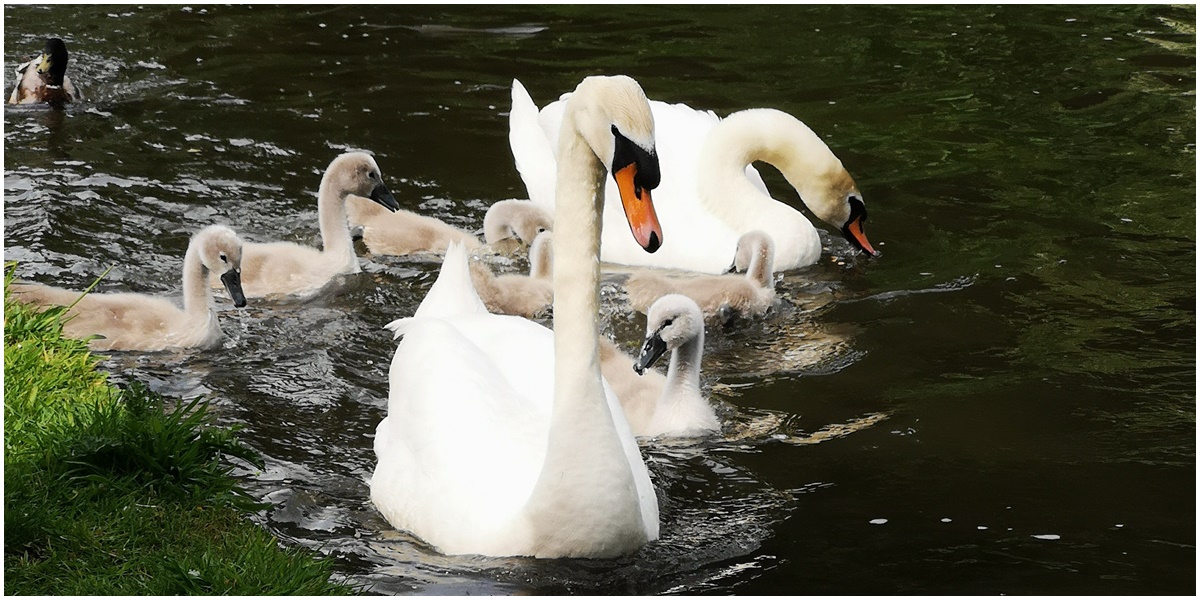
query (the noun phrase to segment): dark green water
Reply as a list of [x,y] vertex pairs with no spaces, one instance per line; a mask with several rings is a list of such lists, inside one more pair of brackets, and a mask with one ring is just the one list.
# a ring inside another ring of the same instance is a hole
[[[436,261],[363,256],[365,274],[348,279],[339,293],[306,304],[256,305],[222,314],[227,343],[210,352],[112,356],[106,363],[119,379],[141,377],[166,394],[209,396],[269,460],[266,471],[244,473],[256,494],[274,504],[260,520],[281,538],[335,555],[343,572],[383,593],[662,592],[764,594],[1194,594],[1196,557],[1195,8],[1159,6],[963,7],[317,7],[12,7],[4,10],[6,93],[13,68],[58,34],[73,52],[70,73],[89,100],[64,112],[5,109],[4,259],[20,261],[19,276],[82,289],[109,264],[115,267],[101,288],[177,295],[182,257],[190,233],[211,221],[231,224],[248,239],[318,242],[314,195],[323,167],[346,147],[372,150],[401,205],[475,229],[492,201],[525,195],[507,147],[508,87],[515,76],[544,104],[589,74],[628,73],[654,98],[727,113],[761,105],[789,111],[818,131],[854,175],[870,206],[869,235],[884,256],[862,259],[825,231],[832,252],[817,266],[789,273],[778,288],[787,301],[770,320],[710,333],[704,375],[729,427],[724,438],[702,444],[645,448],[663,506],[663,539],[621,561],[536,561],[441,557],[388,528],[368,500],[372,434],[386,407],[386,368],[394,347],[382,324],[412,312],[434,279]],[[638,319],[615,311],[609,324],[623,342],[637,335]],[[762,169],[777,198],[800,205],[777,172]]]

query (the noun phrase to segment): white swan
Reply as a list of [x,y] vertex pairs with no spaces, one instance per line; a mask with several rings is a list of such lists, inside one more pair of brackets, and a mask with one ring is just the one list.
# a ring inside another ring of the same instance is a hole
[[183,269],[183,310],[168,299],[135,293],[89,293],[82,296],[79,292],[30,283],[12,283],[11,294],[18,301],[45,306],[70,306],[64,317],[63,330],[66,337],[86,339],[94,335],[103,336],[89,340],[89,347],[96,350],[129,350],[156,351],[174,348],[210,347],[219,342],[223,335],[218,323],[217,310],[206,281],[209,273],[215,274],[224,285],[237,307],[247,304],[241,289],[239,273],[243,241],[229,228],[218,224],[201,229],[191,238],[185,255]]
[[544,230],[534,238],[529,251],[530,274],[526,275],[507,274],[498,276],[494,275],[488,266],[481,261],[472,261],[470,265],[473,286],[489,312],[531,318],[547,310],[553,301],[552,258],[552,233]]
[[735,316],[750,318],[762,316],[772,305],[776,297],[773,274],[774,245],[769,236],[762,231],[752,231],[740,237],[734,261],[734,269],[746,274],[704,275],[689,277],[670,276],[651,269],[636,271],[627,278],[625,285],[631,306],[639,312],[647,315],[654,301],[668,294],[682,294],[697,303],[706,319],[723,321]]
[[[349,195],[367,197],[391,210],[399,210],[399,205],[382,181],[381,171],[373,158],[364,152],[349,152],[336,157],[327,168],[321,181],[317,203],[323,250],[290,242],[246,243],[243,248],[242,269],[242,283],[246,297],[284,296],[288,295],[307,296],[321,290],[334,276],[361,272],[347,223],[345,204]],[[214,277],[211,282],[214,287],[218,284]]]
[[[691,299],[683,295],[669,294],[658,299],[649,310],[646,339],[636,360],[626,355],[605,338],[601,339],[601,371],[617,395],[634,434],[640,437],[686,437],[703,436],[720,430],[720,424],[712,407],[701,395],[699,377],[704,341],[704,317],[698,305]],[[647,369],[666,351],[672,352],[666,376]]]
[[388,327],[405,336],[391,363],[388,415],[377,428],[375,448],[379,461],[371,481],[371,500],[393,526],[410,531],[446,554],[529,555],[540,557],[610,557],[628,554],[658,536],[658,503],[635,440],[615,397],[600,377],[598,353],[600,214],[606,169],[613,174],[630,210],[630,228],[651,252],[663,237],[653,219],[649,190],[658,183],[652,120],[642,89],[629,77],[589,77],[580,84],[565,111],[557,188],[559,212],[554,239],[554,331],[517,317],[488,314],[471,286],[464,251],[452,247],[433,287],[412,318],[397,320]]
[[[801,212],[772,198],[751,162],[762,161],[778,168],[814,214],[839,229],[855,248],[876,255],[863,230],[867,212],[860,192],[840,161],[811,129],[787,113],[771,109],[754,109],[737,112],[722,120],[710,111],[698,111],[684,105],[651,101],[659,151],[662,158],[662,184],[654,193],[659,219],[671,236],[656,254],[639,253],[625,236],[618,235],[616,198],[609,193],[604,214],[605,229],[601,259],[610,263],[680,269],[719,274],[730,268],[739,236],[753,230],[764,230],[776,243],[775,270],[784,271],[816,263],[822,247],[816,230]],[[566,95],[539,111],[524,87],[514,79],[510,117],[510,145],[516,165],[532,201],[553,210],[555,147]]]
[[363,197],[352,195],[347,197],[345,204],[348,222],[351,227],[362,227],[362,239],[369,251],[377,255],[405,255],[423,252],[444,253],[451,243],[461,243],[469,249],[479,248],[479,243],[474,234],[459,229],[436,218],[401,209],[395,210]]

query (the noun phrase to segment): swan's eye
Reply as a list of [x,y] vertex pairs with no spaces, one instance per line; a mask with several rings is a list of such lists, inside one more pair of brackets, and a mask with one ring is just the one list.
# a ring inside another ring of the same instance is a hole
[[227,257],[225,253],[220,253],[219,257],[221,261],[227,263],[228,261]]

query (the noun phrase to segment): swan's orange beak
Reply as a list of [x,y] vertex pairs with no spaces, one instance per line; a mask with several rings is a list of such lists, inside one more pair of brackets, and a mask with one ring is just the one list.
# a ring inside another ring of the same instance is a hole
[[639,245],[648,252],[653,253],[661,246],[663,237],[662,230],[652,202],[650,190],[636,184],[637,163],[631,163],[614,172],[613,176],[618,188],[624,211],[632,233]]
[[861,217],[847,223],[845,230],[845,234],[848,240],[857,245],[859,249],[873,256],[878,256],[879,252],[872,247],[865,234],[863,227],[864,218]]

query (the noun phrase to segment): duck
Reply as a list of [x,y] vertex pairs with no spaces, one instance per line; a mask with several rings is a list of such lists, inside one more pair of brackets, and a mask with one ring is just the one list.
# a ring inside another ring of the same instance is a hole
[[[720,431],[721,426],[713,407],[701,396],[699,377],[704,341],[704,315],[694,300],[681,294],[667,294],[657,299],[648,311],[646,336],[636,359],[625,354],[609,338],[601,338],[601,370],[605,379],[613,388],[634,434],[639,437],[654,438],[677,438],[706,436]],[[671,355],[666,376],[649,369],[659,357],[669,351]]]
[[218,277],[238,308],[247,306],[240,279],[243,243],[239,236],[227,226],[211,225],[195,233],[190,240],[184,257],[182,310],[170,299],[136,293],[86,293],[27,282],[14,282],[11,287],[12,298],[20,302],[37,305],[67,307],[63,321],[63,332],[66,337],[87,340],[90,349],[104,351],[154,351],[214,347],[223,339],[212,293],[206,283],[209,272]]
[[[696,110],[686,105],[651,101],[662,162],[662,185],[657,189],[655,206],[664,228],[674,236],[657,254],[640,253],[619,231],[620,213],[616,196],[606,195],[601,259],[609,264],[676,269],[719,275],[729,267],[739,236],[754,230],[763,230],[776,242],[775,271],[788,271],[816,263],[822,250],[818,231],[799,210],[772,198],[752,162],[761,161],[778,168],[813,214],[837,228],[855,249],[873,256],[878,255],[865,234],[866,206],[857,184],[827,145],[807,125],[786,112],[768,108],[741,110],[721,119],[712,112]],[[509,124],[509,140],[516,167],[526,187],[529,199],[554,213],[555,143],[559,132],[562,110],[568,94],[539,110],[524,86],[514,79]]]
[[[372,156],[363,152],[348,152],[338,156],[330,163],[321,180],[317,202],[319,223],[323,250],[290,242],[246,243],[243,248],[242,265],[242,283],[245,296],[253,298],[293,296],[303,298],[312,296],[326,286],[337,275],[360,273],[361,269],[354,248],[346,216],[345,203],[350,196],[365,197],[389,210],[399,210],[399,204],[383,182],[380,169]],[[210,282],[215,288],[219,282],[214,276]]]
[[346,201],[347,220],[351,227],[361,227],[363,243],[372,254],[401,256],[419,253],[443,254],[451,243],[460,243],[472,250],[481,246],[474,233],[461,230],[436,218],[401,209],[394,210],[370,199],[351,194]]
[[43,103],[60,108],[67,103],[81,99],[79,92],[67,76],[68,52],[62,39],[55,37],[47,39],[42,55],[18,66],[15,72],[17,83],[9,99],[7,104],[34,104]]
[[552,262],[552,232],[544,231],[535,237],[529,251],[530,275],[509,274],[497,276],[481,261],[471,261],[470,265],[472,284],[490,313],[521,316],[530,319],[548,310],[553,299]]
[[532,246],[534,240],[539,234],[552,230],[553,218],[545,208],[527,200],[509,199],[495,202],[487,211],[483,223],[485,243],[496,244],[505,240],[514,239],[526,246]]
[[685,295],[699,305],[706,321],[727,321],[733,317],[754,318],[763,316],[774,303],[776,297],[773,272],[774,246],[769,234],[756,230],[742,235],[739,239],[732,269],[745,274],[703,275],[689,277],[668,275],[656,270],[645,269],[633,272],[624,283],[632,309],[647,315],[651,306],[658,298],[673,293]]
[[374,447],[378,459],[369,484],[372,503],[393,527],[408,531],[443,554],[458,555],[606,558],[628,555],[659,536],[658,501],[646,467],[617,399],[601,376],[599,361],[599,255],[604,182],[609,172],[630,209],[626,228],[649,253],[657,250],[664,234],[654,217],[651,190],[659,183],[653,122],[644,92],[633,78],[593,76],[582,80],[565,109],[557,170],[558,218],[555,223],[553,330],[521,317],[489,314],[471,284],[465,249],[450,246],[436,281],[412,316],[386,325],[401,340],[390,364],[387,414],[377,427]]

